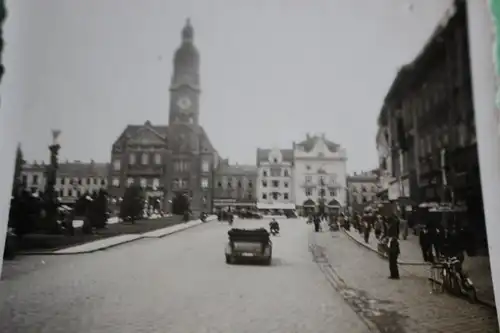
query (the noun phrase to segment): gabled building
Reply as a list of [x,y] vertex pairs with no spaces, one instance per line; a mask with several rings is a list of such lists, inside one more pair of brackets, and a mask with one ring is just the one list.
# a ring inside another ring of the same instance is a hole
[[256,165],[250,165],[230,164],[228,159],[221,160],[215,171],[214,196],[214,208],[217,209],[255,209],[257,198],[257,192],[256,188],[258,171]]
[[[89,163],[78,161],[71,162],[67,161],[59,163],[55,187],[55,190],[61,203],[68,205],[74,204],[78,198],[85,193],[94,193],[102,189],[107,189],[108,183],[109,164],[105,163],[97,163],[93,161]],[[46,171],[48,166],[43,162],[35,162],[23,165],[21,173],[21,180],[24,187],[33,193],[44,192],[46,184]]]
[[362,212],[367,205],[377,200],[377,194],[382,190],[379,180],[379,173],[377,169],[372,171],[355,173],[347,177],[347,185],[348,205],[352,210],[352,212]]
[[168,117],[169,121],[168,125],[157,125],[147,121],[142,125],[128,125],[113,144],[111,152],[110,194],[115,197],[122,197],[127,187],[134,183],[144,188],[148,199],[161,202],[160,208],[170,212],[176,201],[189,201],[192,212],[211,210],[212,195],[213,171],[218,161],[217,153],[199,122],[200,102],[199,54],[194,42],[194,29],[188,19],[181,33],[181,44],[175,53],[173,64],[174,68],[170,88],[170,108]]
[[319,212],[336,211],[346,206],[346,172],[347,152],[340,145],[326,139],[325,134],[311,136],[307,135],[305,140],[298,143],[293,144],[293,154],[294,175],[293,179],[294,197],[294,202],[297,208],[303,211],[309,211],[314,210]]
[[261,210],[286,210],[295,209],[295,201],[293,189],[293,150],[289,149],[281,149],[277,148],[271,149],[259,149],[257,151],[257,166],[258,170],[257,185],[257,208]]

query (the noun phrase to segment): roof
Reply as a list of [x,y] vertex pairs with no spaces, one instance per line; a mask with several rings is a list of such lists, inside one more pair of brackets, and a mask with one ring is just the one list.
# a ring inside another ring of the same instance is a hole
[[[269,154],[275,149],[264,149],[258,148],[257,151],[257,162],[261,162],[268,161],[269,159]],[[283,158],[283,161],[289,162],[293,162],[293,150],[291,149],[279,149]]]
[[[127,125],[124,130],[115,142],[115,143],[119,142],[122,138],[127,137],[134,137],[138,131],[146,127],[153,131],[155,133],[161,138],[167,142],[170,127],[167,125],[153,125],[150,121],[146,121],[143,125]],[[200,141],[205,143],[206,147],[209,151],[216,151],[213,146],[205,130],[202,126],[195,126],[187,124],[181,124],[184,126],[188,126],[192,128],[196,133],[199,137]],[[171,126],[178,126],[177,124]]]
[[327,139],[326,138],[324,134],[322,135],[316,135],[310,136],[309,133],[306,137],[306,140],[302,141],[303,142],[296,143],[296,146],[300,146],[301,147],[307,152],[311,151],[320,140],[324,141],[327,147],[331,152],[335,152],[339,150],[340,146],[340,145],[333,142]]
[[[83,178],[92,177],[107,177],[110,165],[107,163],[97,163],[92,161],[88,163],[76,161],[72,162],[67,162],[59,163],[58,176],[67,177]],[[43,163],[44,162],[38,163],[35,162],[31,164],[27,164],[23,166],[23,170],[29,172],[44,172],[48,165]]]
[[218,168],[217,173],[222,175],[243,176],[248,176],[253,177],[257,176],[258,171],[257,166],[253,165],[228,164],[225,159]]

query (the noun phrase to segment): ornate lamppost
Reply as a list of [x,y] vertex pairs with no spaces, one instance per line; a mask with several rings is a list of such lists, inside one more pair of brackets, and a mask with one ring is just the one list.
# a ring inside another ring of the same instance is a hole
[[57,231],[57,208],[58,204],[57,199],[55,188],[58,166],[58,155],[60,148],[59,144],[58,139],[61,133],[61,130],[52,130],[52,143],[49,147],[50,155],[50,163],[47,167],[46,172],[46,184],[45,188],[44,199],[46,226],[49,230]]

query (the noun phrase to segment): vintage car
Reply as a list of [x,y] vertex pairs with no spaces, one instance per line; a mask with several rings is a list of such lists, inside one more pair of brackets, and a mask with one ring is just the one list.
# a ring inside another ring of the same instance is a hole
[[236,262],[241,259],[260,262],[270,266],[272,259],[272,243],[269,232],[265,228],[253,229],[239,229],[233,228],[228,231],[229,240],[226,246],[225,253],[226,263],[231,264]]

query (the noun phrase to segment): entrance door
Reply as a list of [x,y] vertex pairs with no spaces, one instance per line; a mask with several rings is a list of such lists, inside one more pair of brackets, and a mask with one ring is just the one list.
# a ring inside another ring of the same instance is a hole
[[189,199],[187,195],[187,193],[181,192],[176,192],[172,200],[172,214],[177,215],[182,215],[190,208]]

